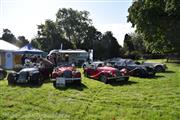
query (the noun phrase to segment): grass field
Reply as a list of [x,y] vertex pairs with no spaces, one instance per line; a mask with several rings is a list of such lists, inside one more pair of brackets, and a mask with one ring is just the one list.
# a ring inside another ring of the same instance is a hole
[[58,120],[64,120],[68,119],[77,120],[122,120],[160,120],[158,119],[167,120],[180,120],[180,64],[173,64],[167,63],[168,71],[164,73],[158,73],[155,78],[149,79],[133,77],[130,78],[129,82],[125,83],[109,84],[105,84],[101,82],[86,78],[82,77],[82,87],[69,87],[61,89],[55,89],[51,83],[44,83],[41,87],[37,87],[19,86],[11,87],[7,85],[7,80],[0,81],[0,120],[6,119],[19,120]]

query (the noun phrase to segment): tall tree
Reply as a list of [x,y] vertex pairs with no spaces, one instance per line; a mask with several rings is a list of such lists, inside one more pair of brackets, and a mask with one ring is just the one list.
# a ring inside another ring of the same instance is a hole
[[128,10],[129,13],[128,18],[128,22],[131,22],[133,27],[136,27],[137,31],[143,35],[148,44],[147,44],[149,48],[153,52],[159,52],[164,53],[174,51],[180,53],[180,39],[179,41],[180,33],[180,1],[178,0],[134,0],[133,3]]
[[38,25],[38,35],[34,40],[33,39],[31,43],[37,47],[45,51],[49,51],[53,49],[59,49],[61,48],[61,44],[63,44],[63,47],[66,48],[71,48],[71,43],[70,43],[64,39],[62,34],[57,27],[56,23],[51,20],[46,20],[44,24]]
[[123,45],[125,50],[130,53],[134,51],[138,51],[138,53],[142,54],[147,52],[148,50],[146,48],[145,42],[142,35],[137,33],[129,33],[131,34],[126,34],[124,40],[124,45]]
[[59,9],[56,15],[56,22],[58,26],[59,30],[63,32],[66,39],[74,45],[74,48],[78,48],[83,42],[86,36],[86,34],[88,31],[88,27],[91,23],[91,20],[88,18],[89,12],[85,11],[80,11],[74,10],[70,8],[71,9],[62,8],[64,9]]

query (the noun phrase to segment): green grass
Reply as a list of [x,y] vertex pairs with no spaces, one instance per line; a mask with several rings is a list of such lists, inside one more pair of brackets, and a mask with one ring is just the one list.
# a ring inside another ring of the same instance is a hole
[[23,119],[32,120],[67,120],[71,119],[74,120],[116,120],[135,120],[133,119],[142,120],[179,120],[180,118],[180,64],[167,64],[169,70],[165,73],[158,73],[156,78],[150,79],[131,77],[129,82],[125,83],[109,84],[105,84],[101,82],[83,77],[81,82],[83,83],[82,87],[68,87],[61,89],[55,89],[51,83],[45,83],[40,87],[17,86],[13,87],[7,85],[7,80],[0,81],[0,120],[6,119],[19,120],[25,120]]

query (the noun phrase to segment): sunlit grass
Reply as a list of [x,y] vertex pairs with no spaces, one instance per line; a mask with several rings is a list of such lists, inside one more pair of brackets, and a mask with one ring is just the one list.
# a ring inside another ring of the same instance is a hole
[[38,87],[17,86],[13,87],[7,85],[7,80],[0,81],[0,119],[13,119],[22,120],[26,119],[31,120],[33,119],[36,120],[40,119],[59,120],[73,119],[78,120],[82,119],[91,120],[95,119],[104,120],[117,120],[121,119],[130,120],[134,119],[141,120],[150,120],[154,119],[173,120],[180,119],[180,64],[167,64],[168,68],[168,71],[164,73],[158,73],[156,78],[149,79],[143,78],[131,77],[128,83],[107,84],[94,80],[82,77],[82,87],[69,87],[61,89],[55,89],[51,83],[44,83],[42,86]]

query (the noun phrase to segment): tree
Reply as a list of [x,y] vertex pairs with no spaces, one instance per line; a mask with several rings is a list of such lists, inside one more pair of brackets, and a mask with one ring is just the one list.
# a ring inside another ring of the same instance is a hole
[[144,38],[144,39],[147,43],[148,47],[152,52],[156,52],[163,53],[175,51],[180,53],[180,39],[179,41],[180,33],[180,1],[178,0],[134,0],[133,4],[132,4],[128,10],[129,13],[128,18],[128,22],[131,22],[133,27],[136,27],[137,32],[142,34]]
[[121,50],[122,48],[118,43],[116,39],[113,35],[112,32],[108,31],[106,32],[105,33],[101,35],[100,39],[96,41],[94,41],[94,50],[95,56],[93,56],[97,59],[101,59],[99,60],[106,59],[107,59],[115,57],[119,57],[121,54]]
[[9,29],[3,29],[3,33],[1,38],[6,41],[13,44],[17,44],[15,43],[17,42],[15,36],[13,35]]
[[144,53],[149,52],[147,48],[146,50],[146,47],[144,39],[142,35],[137,33],[130,33],[125,35],[123,48],[125,52],[125,55],[129,56],[130,58],[130,56],[134,58],[136,58],[140,56],[142,54],[146,54]]
[[56,23],[51,20],[46,20],[44,24],[38,25],[38,36],[34,39],[33,39],[31,43],[35,46],[38,47],[38,48],[48,52],[49,51],[53,49],[59,49],[61,48],[61,44],[63,44],[63,47],[66,48],[71,48],[72,44],[67,41],[64,39],[62,34],[57,27]]
[[22,47],[28,44],[30,42],[24,37],[26,36],[18,36],[17,46]]
[[97,30],[94,26],[90,26],[87,28],[86,37],[84,39],[82,45],[78,48],[87,50],[91,49],[95,49],[94,48],[96,41],[99,41],[101,39],[102,35],[103,34],[99,31],[97,31]]
[[91,20],[88,18],[89,12],[85,11],[80,11],[74,10],[70,8],[71,9],[62,8],[64,9],[59,9],[56,15],[56,22],[58,26],[58,29],[64,33],[65,39],[66,39],[74,45],[74,48],[78,48],[83,43],[88,31],[88,27],[91,23]]

